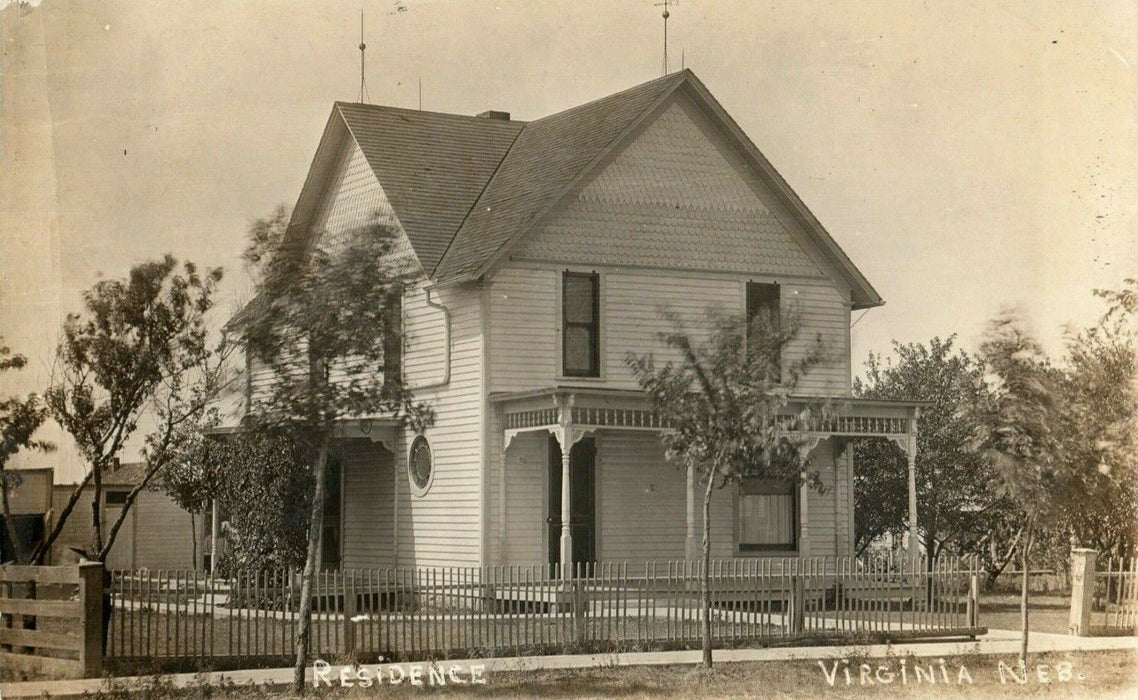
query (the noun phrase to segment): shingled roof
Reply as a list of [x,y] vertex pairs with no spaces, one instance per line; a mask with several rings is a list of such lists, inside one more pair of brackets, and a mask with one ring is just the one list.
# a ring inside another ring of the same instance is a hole
[[711,112],[772,188],[784,198],[791,212],[854,290],[854,309],[882,304],[881,298],[804,204],[690,70],[685,70],[531,122],[427,112],[337,101],[288,229],[290,238],[310,236],[309,225],[338,144],[348,133],[355,140],[386,194],[426,274],[438,284],[475,279],[485,274],[512,246],[642,124],[646,123],[675,91],[683,88]]
[[336,102],[336,107],[382,186],[425,271],[433,270],[478,197],[501,163],[525,123],[520,122],[383,107],[363,104]]
[[485,265],[557,201],[576,180],[627,131],[689,76],[689,70],[651,81],[613,95],[528,123],[522,131],[458,231],[451,245],[432,275],[440,282],[477,276]]

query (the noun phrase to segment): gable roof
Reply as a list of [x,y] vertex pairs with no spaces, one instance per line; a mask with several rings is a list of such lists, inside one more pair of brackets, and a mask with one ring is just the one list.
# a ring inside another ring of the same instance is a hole
[[787,209],[832,265],[851,287],[854,309],[880,305],[884,301],[807,207],[689,68],[615,94],[526,124],[431,276],[439,283],[475,279],[485,274],[522,237],[577,184],[594,172],[609,154],[620,148],[639,126],[651,120],[671,95],[681,89],[702,106],[785,204]]
[[486,274],[529,230],[656,114],[674,93],[681,89],[702,108],[739,150],[852,290],[853,309],[881,305],[883,300],[813,214],[689,68],[529,123],[343,102],[336,102],[288,228],[285,244],[296,244],[312,233],[308,229],[344,137],[350,136],[362,151],[406,233],[425,273],[439,285],[474,280]]
[[427,112],[362,104],[337,102],[335,106],[377,177],[425,270],[432,271],[481,192],[501,163],[523,126],[523,122]]
[[569,187],[600,157],[604,154],[647,113],[687,78],[687,71],[666,76],[598,100],[528,123],[521,133],[459,230],[433,275],[441,283],[480,276],[489,262],[508,244],[522,235],[539,216],[559,201]]

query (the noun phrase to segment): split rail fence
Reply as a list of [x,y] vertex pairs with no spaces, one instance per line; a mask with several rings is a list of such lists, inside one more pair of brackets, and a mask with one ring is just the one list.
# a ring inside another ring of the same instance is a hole
[[67,566],[0,566],[0,666],[20,672],[56,678],[75,678],[100,675],[102,663],[102,631],[104,568],[98,563]]
[[[615,562],[578,566],[568,573],[551,566],[345,570],[318,573],[314,587],[311,656],[331,661],[421,660],[475,656],[499,656],[577,651],[691,647],[700,643],[700,565],[695,562],[628,564]],[[986,631],[978,625],[978,574],[974,563],[943,557],[928,569],[923,561],[914,572],[898,562],[841,558],[763,559],[714,561],[708,577],[712,594],[712,634],[716,646],[789,644],[801,640],[890,639],[978,635]],[[215,578],[193,571],[113,571],[111,578],[112,613],[107,631],[107,662],[122,667],[216,668],[278,664],[294,659],[300,583],[297,571],[272,570]]]

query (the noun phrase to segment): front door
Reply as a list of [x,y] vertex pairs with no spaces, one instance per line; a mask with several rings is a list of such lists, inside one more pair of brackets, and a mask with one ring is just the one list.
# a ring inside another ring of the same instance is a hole
[[[572,447],[570,456],[571,498],[570,523],[573,547],[573,563],[593,562],[596,558],[595,543],[595,469],[596,447],[593,437],[585,437]],[[549,445],[548,514],[547,523],[549,564],[560,564],[560,541],[562,520],[561,503],[562,469],[560,444],[550,435]]]

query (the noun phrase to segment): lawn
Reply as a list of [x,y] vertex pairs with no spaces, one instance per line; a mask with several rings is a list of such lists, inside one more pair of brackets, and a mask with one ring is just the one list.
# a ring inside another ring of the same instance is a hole
[[[1070,595],[1034,594],[1029,597],[1029,630],[1048,633],[1066,634],[1068,630],[1070,603]],[[980,602],[980,624],[992,630],[1021,630],[1019,594],[1002,593],[983,595]]]
[[[451,698],[563,698],[588,697],[611,698],[719,698],[723,697],[848,698],[915,697],[924,698],[1133,697],[1138,690],[1137,657],[1134,651],[1108,651],[1032,655],[1025,684],[1019,684],[1007,671],[1001,681],[999,661],[1017,669],[1014,657],[972,656],[945,659],[943,672],[939,659],[900,658],[867,660],[866,682],[860,681],[862,659],[849,659],[850,683],[844,679],[845,660],[719,664],[710,673],[691,666],[637,667],[613,667],[579,670],[489,674],[484,685],[435,687],[385,684],[368,688],[323,690],[320,695],[331,698],[359,698],[370,697],[415,698],[430,695]],[[236,688],[188,688],[175,691],[158,683],[144,693],[149,698],[186,698],[207,695],[217,698],[290,697],[288,693]],[[915,665],[920,665],[924,672],[919,683],[915,677]],[[935,683],[928,680],[929,668],[935,676]]]

